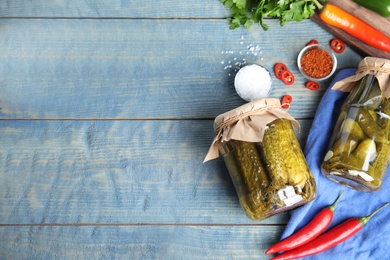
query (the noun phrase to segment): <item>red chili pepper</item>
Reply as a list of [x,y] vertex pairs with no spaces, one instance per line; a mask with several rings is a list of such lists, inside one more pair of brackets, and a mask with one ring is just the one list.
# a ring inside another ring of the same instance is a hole
[[286,70],[282,72],[281,76],[281,80],[282,80],[284,84],[289,85],[293,84],[295,82],[295,78],[292,72],[288,70]]
[[314,44],[318,44],[319,42],[315,39],[313,39],[307,43],[306,46],[313,45]]
[[292,102],[292,97],[289,95],[285,95],[282,97],[281,104],[282,108],[289,108]]
[[354,37],[371,46],[385,51],[390,53],[390,38],[375,28],[363,21],[335,5],[329,4],[328,2],[322,10],[320,14],[321,19],[328,24],[336,27],[343,30]]
[[276,65],[275,63],[274,69],[274,73],[276,77],[276,78],[281,79],[281,76],[283,72],[287,70],[287,68],[285,64],[281,63],[277,63]]
[[333,218],[334,214],[334,209],[336,205],[343,193],[341,193],[335,202],[330,206],[323,209],[304,227],[292,235],[285,239],[275,244],[269,248],[266,252],[266,254],[271,254],[285,251],[293,249],[303,245],[314,239],[322,233],[330,224]]
[[354,235],[362,229],[363,227],[370,219],[373,216],[380,210],[384,207],[390,203],[387,203],[368,216],[360,218],[352,218],[340,224],[326,232],[322,234],[313,240],[300,247],[291,250],[281,254],[271,259],[272,260],[279,260],[292,259],[304,257],[316,254],[327,250],[343,242]]
[[315,90],[314,91],[319,89],[319,84],[317,82],[311,81],[309,81],[305,83],[305,87],[311,90]]
[[[311,45],[320,43],[315,39],[313,39],[307,43],[306,46],[310,46]],[[318,49],[318,46],[312,46],[314,47],[310,48],[311,49]]]
[[334,51],[339,54],[343,52],[345,50],[345,46],[343,42],[336,38],[330,41],[330,46],[332,49]]

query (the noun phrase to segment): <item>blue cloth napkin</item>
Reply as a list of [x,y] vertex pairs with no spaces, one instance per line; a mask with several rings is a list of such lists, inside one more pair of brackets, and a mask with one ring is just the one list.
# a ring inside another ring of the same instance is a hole
[[[344,192],[335,209],[334,218],[328,230],[338,224],[350,218],[367,216],[378,208],[390,201],[390,174],[388,169],[385,179],[380,190],[375,192],[370,193],[360,192],[333,182],[329,180],[321,173],[320,166],[327,150],[328,146],[328,142],[338,116],[340,107],[346,98],[348,94],[340,91],[331,89],[334,83],[355,73],[356,69],[344,69],[337,74],[329,87],[326,91],[318,107],[308,138],[304,152],[309,166],[316,181],[317,187],[317,196],[315,200],[301,207],[291,211],[291,217],[282,235],[282,239],[289,236],[304,226],[322,209],[332,204],[343,190]],[[357,234],[333,248],[319,254],[304,259],[330,259],[335,260],[340,259],[344,260],[353,259],[390,259],[390,204],[377,213]]]

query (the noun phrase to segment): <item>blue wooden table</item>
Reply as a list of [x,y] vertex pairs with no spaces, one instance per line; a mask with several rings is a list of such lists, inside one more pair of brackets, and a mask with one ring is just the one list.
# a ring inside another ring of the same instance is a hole
[[[214,117],[245,103],[234,91],[233,80],[238,68],[251,63],[258,63],[272,72],[274,63],[283,62],[296,76],[295,85],[287,86],[273,76],[273,87],[270,97],[280,98],[285,94],[293,96],[293,104],[289,112],[301,122],[302,131],[297,134],[303,147],[319,102],[330,81],[323,82],[317,92],[304,88],[304,81],[295,63],[299,51],[311,38],[326,44],[334,37],[310,20],[289,23],[281,28],[277,20],[267,20],[270,30],[264,31],[260,28],[230,30],[226,18],[231,13],[217,0],[177,1],[167,0],[125,1],[89,0],[27,1],[0,1],[0,259],[161,259],[246,258],[268,259],[264,251],[279,239],[289,218],[288,212],[257,222],[249,220],[241,209],[232,183],[222,160],[218,159],[202,164],[214,136],[213,123]],[[357,66],[362,57],[348,47],[338,58],[338,69]]]

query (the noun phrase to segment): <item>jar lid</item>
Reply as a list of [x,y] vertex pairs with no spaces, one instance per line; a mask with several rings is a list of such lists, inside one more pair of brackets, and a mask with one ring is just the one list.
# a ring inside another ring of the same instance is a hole
[[346,92],[350,92],[353,87],[355,82],[359,81],[362,78],[367,75],[374,75],[378,81],[379,86],[383,94],[386,98],[390,98],[390,60],[381,58],[369,57],[365,57],[359,64],[356,74],[352,76],[346,78],[335,83],[332,89],[341,91]]
[[223,142],[231,140],[230,139],[251,142],[261,142],[263,139],[264,133],[268,124],[279,118],[285,118],[291,121],[296,128],[300,131],[300,124],[285,110],[281,106],[279,99],[271,98],[263,98],[245,104],[237,108],[222,114],[216,117],[214,123],[214,131],[216,135],[205,159],[204,162],[219,157],[218,142]]

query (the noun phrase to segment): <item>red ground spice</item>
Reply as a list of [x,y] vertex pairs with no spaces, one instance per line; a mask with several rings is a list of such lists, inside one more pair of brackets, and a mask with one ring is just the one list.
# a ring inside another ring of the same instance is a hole
[[330,55],[324,50],[323,50],[316,48],[312,48],[314,49],[310,49],[302,56],[301,61],[301,65],[302,71],[312,78],[321,78],[325,77],[331,73],[333,66],[333,61]]

